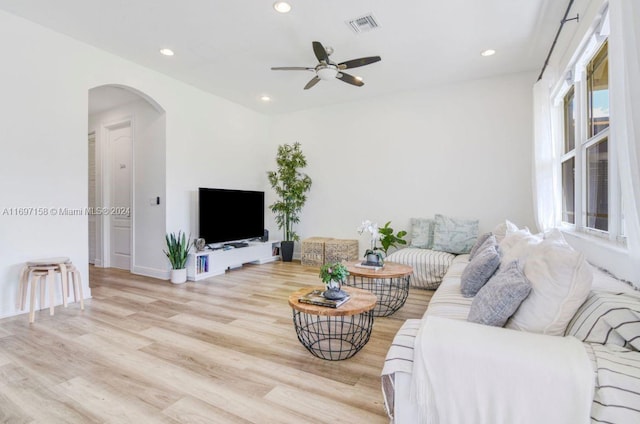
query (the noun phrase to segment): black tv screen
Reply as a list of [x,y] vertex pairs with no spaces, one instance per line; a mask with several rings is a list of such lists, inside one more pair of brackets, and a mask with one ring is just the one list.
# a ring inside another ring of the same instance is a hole
[[199,188],[199,237],[204,238],[207,244],[249,240],[263,236],[264,230],[264,191],[250,191],[209,188]]

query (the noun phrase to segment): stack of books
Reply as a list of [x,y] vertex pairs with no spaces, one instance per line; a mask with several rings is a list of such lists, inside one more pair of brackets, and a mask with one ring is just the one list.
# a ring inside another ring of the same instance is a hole
[[350,299],[349,295],[342,299],[338,300],[334,300],[326,299],[323,295],[323,290],[313,290],[308,293],[298,298],[299,302],[309,304],[320,306],[335,308],[339,307]]

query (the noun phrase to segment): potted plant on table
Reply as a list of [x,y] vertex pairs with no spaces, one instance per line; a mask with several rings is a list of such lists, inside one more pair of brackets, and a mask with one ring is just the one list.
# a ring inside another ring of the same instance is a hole
[[185,283],[187,278],[186,268],[186,264],[190,248],[192,244],[189,237],[188,239],[185,234],[180,231],[176,234],[172,233],[165,235],[167,250],[163,251],[168,258],[172,266],[171,275],[171,282],[175,284]]
[[327,263],[321,267],[319,275],[326,287],[326,291],[323,294],[325,298],[333,300],[340,300],[347,296],[347,293],[341,290],[341,286],[345,281],[349,274],[347,268],[344,264],[337,262],[332,263]]
[[[366,232],[371,233],[371,248],[366,250],[364,255],[365,259],[365,265],[378,266],[383,266],[384,261],[389,249],[398,245],[406,245],[407,241],[403,239],[408,233],[403,230],[399,231],[395,235],[393,229],[390,225],[391,221],[387,222],[381,229],[377,223],[373,223],[369,220],[364,220],[358,229],[359,234]],[[376,246],[379,239],[381,247]]]
[[276,159],[277,170],[267,172],[268,179],[278,198],[269,208],[275,215],[275,219],[279,229],[283,229],[283,240],[281,244],[282,261],[292,261],[294,242],[300,239],[292,226],[300,222],[300,213],[306,201],[306,194],[310,189],[312,182],[310,177],[298,170],[307,166],[306,159],[301,149],[300,143],[296,142],[292,145],[285,144],[278,147]]

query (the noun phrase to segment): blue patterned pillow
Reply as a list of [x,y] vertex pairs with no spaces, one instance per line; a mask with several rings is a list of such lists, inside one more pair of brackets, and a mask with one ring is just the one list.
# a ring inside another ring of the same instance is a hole
[[479,236],[471,249],[469,253],[469,261],[473,260],[474,256],[487,245],[498,245],[497,241],[494,235],[490,231],[489,233],[485,233]]
[[433,219],[416,218],[411,218],[411,239],[410,246],[420,248],[431,249],[433,245],[434,228],[435,222]]
[[478,236],[478,220],[467,220],[452,218],[437,214],[435,217],[435,221],[433,250],[443,251],[455,254],[460,254],[469,253],[475,242]]
[[513,261],[505,267],[500,269],[480,290],[472,302],[467,321],[488,325],[503,327],[507,321],[516,311],[529,294],[531,290],[532,286],[519,268],[517,261]]

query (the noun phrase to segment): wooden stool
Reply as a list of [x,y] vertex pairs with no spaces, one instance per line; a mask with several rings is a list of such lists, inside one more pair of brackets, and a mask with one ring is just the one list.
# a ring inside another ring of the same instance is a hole
[[54,265],[49,267],[38,267],[35,269],[30,270],[30,274],[31,278],[30,282],[31,286],[30,311],[29,316],[29,322],[33,323],[35,319],[35,309],[36,287],[40,282],[40,308],[42,309],[44,303],[45,293],[45,285],[48,285],[49,295],[49,303],[50,315],[54,315],[54,295],[55,275],[58,270]]
[[40,308],[44,304],[45,288],[45,281],[49,287],[49,301],[50,315],[54,315],[54,290],[56,274],[60,272],[63,303],[64,307],[67,307],[69,292],[69,278],[73,284],[74,301],[78,301],[79,297],[81,310],[84,310],[83,293],[80,273],[67,257],[57,257],[30,261],[26,263],[21,272],[16,306],[22,310],[25,310],[27,292],[29,283],[32,284],[31,291],[30,312],[29,321],[33,324],[35,317],[35,297],[36,285],[40,282]]

